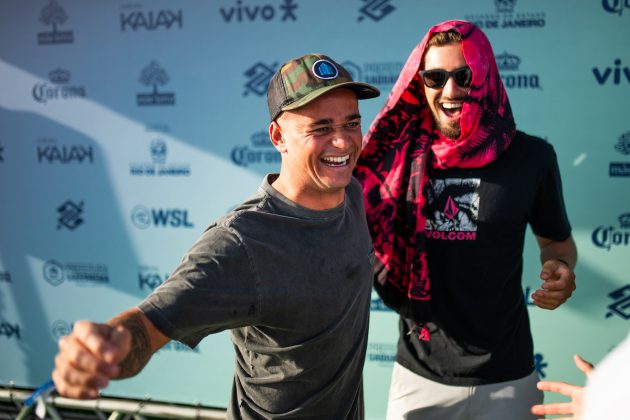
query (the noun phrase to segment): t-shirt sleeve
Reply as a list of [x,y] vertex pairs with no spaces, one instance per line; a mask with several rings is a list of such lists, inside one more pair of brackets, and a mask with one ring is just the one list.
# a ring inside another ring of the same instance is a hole
[[194,347],[207,335],[227,329],[255,324],[259,315],[259,301],[256,284],[256,280],[249,255],[237,234],[225,227],[214,225],[205,232],[186,254],[173,274],[138,306],[142,311],[160,331],[170,338]]
[[545,149],[540,157],[543,163],[542,174],[539,184],[531,215],[530,223],[533,231],[536,235],[558,241],[566,240],[571,235],[571,227],[567,215],[563,196],[561,180],[556,154],[551,145],[544,143]]

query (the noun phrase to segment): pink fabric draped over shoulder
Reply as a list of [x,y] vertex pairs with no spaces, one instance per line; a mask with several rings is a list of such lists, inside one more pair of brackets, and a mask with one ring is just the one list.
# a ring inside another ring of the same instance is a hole
[[[516,131],[510,105],[497,68],[491,45],[484,33],[470,22],[451,20],[433,26],[411,53],[384,106],[375,119],[363,140],[363,149],[354,175],[362,182],[365,197],[367,217],[377,257],[374,285],[384,302],[404,316],[422,324],[430,320],[430,283],[426,260],[424,207],[426,199],[425,188],[428,182],[428,168],[472,168],[481,167],[493,161],[506,150]],[[460,118],[461,134],[455,141],[445,137],[435,129],[432,115],[425,98],[419,72],[428,41],[434,33],[456,31],[461,35],[463,55],[472,72],[472,82]],[[427,330],[421,328],[420,337],[428,339]]]

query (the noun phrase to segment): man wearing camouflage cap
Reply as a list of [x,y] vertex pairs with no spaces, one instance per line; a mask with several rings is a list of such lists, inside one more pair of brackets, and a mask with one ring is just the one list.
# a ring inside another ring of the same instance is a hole
[[373,251],[365,217],[361,187],[351,175],[361,149],[361,121],[357,99],[375,98],[380,92],[370,85],[355,82],[344,68],[325,55],[310,54],[287,62],[273,77],[268,88],[269,136],[282,158],[280,174],[268,174],[257,192],[235,209],[210,225],[188,252],[170,278],[139,305],[116,316],[106,324],[78,321],[70,335],[61,339],[53,376],[59,394],[76,398],[95,398],[109,380],[133,376],[143,368],[153,353],[172,339],[193,347],[209,334],[229,329],[236,352],[235,374],[227,418],[306,418],[363,419],[362,370],[366,349],[373,262]]

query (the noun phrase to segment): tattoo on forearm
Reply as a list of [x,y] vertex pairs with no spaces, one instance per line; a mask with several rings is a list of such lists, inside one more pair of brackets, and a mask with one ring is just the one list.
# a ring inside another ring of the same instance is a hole
[[131,349],[127,357],[121,362],[120,366],[121,370],[117,378],[127,378],[135,375],[147,364],[152,354],[149,336],[143,323],[139,316],[133,316],[123,320],[119,324],[125,327],[131,333]]

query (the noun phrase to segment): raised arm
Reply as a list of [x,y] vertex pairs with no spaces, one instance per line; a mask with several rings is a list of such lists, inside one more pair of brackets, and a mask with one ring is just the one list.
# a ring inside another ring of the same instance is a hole
[[120,379],[133,376],[142,370],[154,352],[166,344],[170,339],[162,334],[138,308],[132,308],[120,314],[105,324],[99,324],[87,321],[77,321],[70,335],[59,340],[59,352],[55,359],[55,367],[52,374],[57,390],[62,396],[85,399],[98,397],[99,390],[107,386],[110,379]]

